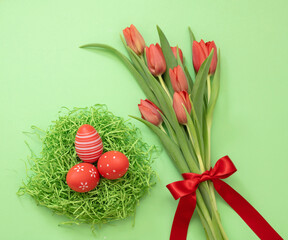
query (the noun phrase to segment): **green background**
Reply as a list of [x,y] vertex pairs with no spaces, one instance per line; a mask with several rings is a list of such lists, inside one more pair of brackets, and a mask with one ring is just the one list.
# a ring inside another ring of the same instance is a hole
[[[103,226],[94,236],[87,225],[58,227],[58,223],[67,220],[62,216],[53,215],[47,208],[37,206],[29,196],[17,197],[16,192],[25,176],[25,161],[30,152],[24,142],[28,141],[36,152],[41,149],[36,137],[23,135],[22,131],[29,131],[31,124],[46,129],[52,120],[56,119],[61,106],[74,107],[82,107],[104,102],[113,113],[128,119],[128,114],[139,115],[137,105],[144,95],[127,69],[115,57],[104,53],[80,49],[77,47],[85,43],[98,42],[110,44],[124,52],[119,35],[124,28],[132,23],[139,29],[148,44],[158,42],[156,23],[160,26],[168,38],[172,46],[178,45],[183,50],[187,63],[191,63],[188,26],[192,28],[197,39],[214,40],[221,51],[221,90],[214,117],[212,136],[212,162],[227,154],[232,158],[239,171],[226,181],[253,204],[253,205],[283,237],[287,238],[287,169],[288,165],[287,150],[288,128],[287,95],[288,89],[287,62],[288,46],[287,11],[288,5],[286,0],[263,1],[249,0],[163,1],[147,0],[139,2],[130,0],[115,1],[85,0],[80,1],[62,0],[0,0],[0,101],[1,111],[0,152],[1,156],[0,191],[0,238],[4,240],[28,239],[32,240],[41,239],[69,240],[88,239],[125,240],[168,239],[173,216],[177,205],[164,185],[181,179],[164,150],[155,162],[154,167],[160,178],[159,182],[141,202],[137,209],[135,227],[132,227],[132,218]],[[230,240],[258,239],[237,214],[221,199],[216,196],[224,225]],[[188,239],[205,240],[199,218],[195,214],[190,225]],[[150,143],[160,145],[157,139],[148,128],[135,121],[131,120],[141,129],[145,140]]]

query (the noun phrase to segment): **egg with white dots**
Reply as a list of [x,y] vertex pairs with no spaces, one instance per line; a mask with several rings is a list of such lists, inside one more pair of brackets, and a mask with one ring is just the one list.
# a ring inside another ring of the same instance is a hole
[[97,166],[99,172],[104,178],[111,179],[111,180],[120,178],[125,175],[128,170],[129,166],[129,161],[127,157],[122,153],[118,151],[110,151],[105,153],[100,157],[98,161]]
[[66,181],[69,187],[73,190],[77,192],[87,192],[92,190],[98,185],[100,178],[100,176],[97,169],[93,164],[87,163],[81,163],[74,165],[68,172],[66,176]]

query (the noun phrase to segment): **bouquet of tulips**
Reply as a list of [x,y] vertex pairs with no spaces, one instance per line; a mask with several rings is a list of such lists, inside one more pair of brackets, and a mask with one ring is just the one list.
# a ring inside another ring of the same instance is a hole
[[[219,179],[228,177],[237,170],[227,155],[216,162],[214,169],[211,168],[211,130],[213,113],[219,92],[220,78],[220,64],[219,53],[214,42],[196,41],[193,33],[189,27],[192,51],[193,64],[186,65],[183,53],[179,47],[171,47],[162,30],[157,26],[160,44],[152,44],[148,48],[143,38],[134,25],[123,30],[124,37],[120,37],[127,51],[129,58],[124,55],[114,48],[105,44],[88,44],[80,47],[107,50],[118,56],[127,67],[135,78],[145,94],[147,98],[138,105],[142,118],[134,117],[145,124],[158,136],[175,165],[186,181],[176,182],[167,186],[175,199],[181,198],[174,218],[170,240],[181,240],[186,239],[189,222],[195,208],[203,225],[207,239],[212,240],[228,239],[221,222],[220,216],[217,210],[214,188],[224,199],[244,220],[261,239],[283,239],[270,237],[277,235],[271,227],[253,207],[239,194],[228,185]],[[268,228],[271,234],[263,233],[262,228]]]
[[[169,43],[161,29],[157,27],[161,45],[158,44],[147,47],[143,38],[134,25],[122,30],[126,41],[121,37],[121,39],[128,53],[130,60],[125,56],[115,49],[105,44],[88,44],[81,47],[93,47],[105,49],[110,51],[119,57],[129,69],[141,87],[147,98],[138,105],[142,118],[135,118],[141,121],[157,134],[180,173],[186,173],[188,172],[199,173],[203,172],[211,167],[210,153],[210,137],[213,113],[219,90],[219,79],[220,75],[219,66],[219,56],[217,57],[217,50],[214,42],[197,42],[190,28],[189,29],[191,40],[193,59],[193,65],[189,72],[183,57],[181,49],[177,47],[170,47]],[[196,209],[204,228],[208,239],[228,239],[223,229],[217,208],[214,194],[213,185],[206,182],[202,182],[197,191],[197,204]]]

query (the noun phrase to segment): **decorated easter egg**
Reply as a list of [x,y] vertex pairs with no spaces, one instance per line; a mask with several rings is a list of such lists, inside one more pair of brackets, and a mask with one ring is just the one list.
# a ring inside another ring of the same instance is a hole
[[97,165],[99,173],[104,177],[108,179],[116,179],[122,177],[127,171],[129,167],[129,161],[127,157],[122,153],[117,151],[111,151],[104,153],[99,159]]
[[87,124],[83,124],[78,130],[75,139],[75,146],[76,152],[80,159],[83,161],[88,163],[92,163],[98,160],[101,155],[103,151],[103,146],[101,138],[99,134],[94,128],[93,126]]
[[98,184],[99,182],[100,176],[97,169],[93,164],[87,163],[80,163],[75,165],[68,171],[68,172],[66,176],[66,181],[69,187],[73,190],[77,192],[86,192],[90,191],[95,188]]

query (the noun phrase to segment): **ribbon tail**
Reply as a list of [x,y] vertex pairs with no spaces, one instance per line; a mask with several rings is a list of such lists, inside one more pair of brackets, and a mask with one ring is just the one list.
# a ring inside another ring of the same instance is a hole
[[213,183],[216,190],[219,194],[235,211],[246,223],[254,232],[261,240],[284,240],[261,215],[253,206],[236,191],[226,183],[218,179],[213,179]]
[[170,236],[170,240],[186,240],[189,224],[195,209],[196,205],[196,193],[192,193],[188,195],[181,198],[180,198],[174,218]]

